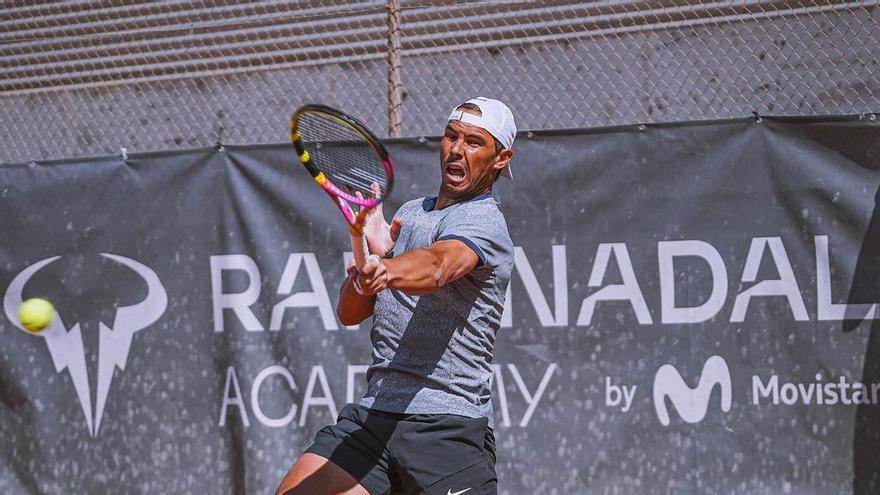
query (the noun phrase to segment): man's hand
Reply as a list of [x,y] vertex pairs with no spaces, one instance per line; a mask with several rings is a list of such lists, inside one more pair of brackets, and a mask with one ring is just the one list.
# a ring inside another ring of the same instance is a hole
[[372,296],[383,290],[387,287],[388,279],[388,275],[386,267],[379,257],[374,254],[368,256],[366,263],[353,282],[356,290],[360,294],[366,296]]
[[[400,232],[402,224],[399,218],[394,218],[390,225],[385,221],[382,202],[365,214],[363,226],[363,235],[367,238],[367,243],[370,253],[383,256],[391,250],[396,242]],[[372,186],[374,195],[378,197],[379,191],[379,185],[375,182]]]

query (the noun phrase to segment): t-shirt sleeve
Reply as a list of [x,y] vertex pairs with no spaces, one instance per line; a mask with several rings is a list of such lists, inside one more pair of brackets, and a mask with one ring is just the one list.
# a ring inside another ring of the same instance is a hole
[[479,259],[477,267],[485,265],[495,267],[505,264],[510,263],[513,257],[513,247],[508,231],[506,222],[500,211],[494,207],[478,207],[462,208],[445,217],[438,226],[436,241],[447,240],[459,240],[475,252]]

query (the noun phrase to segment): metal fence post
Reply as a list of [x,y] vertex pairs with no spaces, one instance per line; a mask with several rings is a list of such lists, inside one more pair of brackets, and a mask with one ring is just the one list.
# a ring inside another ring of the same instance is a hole
[[400,137],[401,133],[402,87],[400,53],[401,49],[400,40],[399,16],[400,10],[399,0],[388,0],[387,6],[388,14],[388,54],[387,58],[388,72],[388,133],[391,138]]

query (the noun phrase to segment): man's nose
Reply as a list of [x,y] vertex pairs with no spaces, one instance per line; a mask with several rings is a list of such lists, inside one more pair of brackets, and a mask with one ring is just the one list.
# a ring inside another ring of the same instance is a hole
[[462,150],[463,143],[462,140],[457,140],[452,143],[452,144],[450,148],[450,155],[454,155],[458,157],[462,156],[463,153]]

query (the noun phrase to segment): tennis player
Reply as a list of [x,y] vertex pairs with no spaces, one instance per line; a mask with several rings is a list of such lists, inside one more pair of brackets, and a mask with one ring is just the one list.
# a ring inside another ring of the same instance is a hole
[[404,203],[389,226],[378,207],[367,220],[365,232],[372,255],[360,274],[352,265],[340,291],[337,312],[341,322],[350,326],[372,316],[372,363],[367,373],[367,391],[359,403],[344,406],[335,424],[323,428],[283,480],[276,494],[411,494],[476,495],[496,493],[495,450],[490,384],[493,349],[513,264],[513,246],[503,214],[490,192],[499,175],[511,177],[509,166],[516,129],[511,111],[503,102],[479,96],[451,111],[441,144],[441,183],[438,195]]

